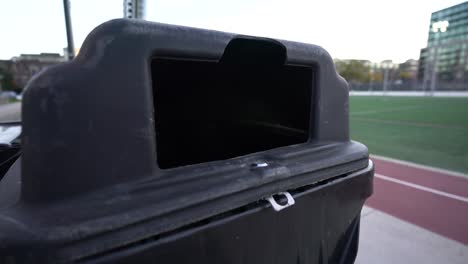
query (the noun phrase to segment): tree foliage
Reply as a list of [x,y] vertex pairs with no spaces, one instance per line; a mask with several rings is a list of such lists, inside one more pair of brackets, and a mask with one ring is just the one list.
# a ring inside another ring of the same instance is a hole
[[403,71],[399,72],[399,78],[403,80],[409,80],[414,79],[413,73],[406,71]]
[[361,60],[336,60],[335,63],[336,68],[340,75],[346,79],[347,81],[358,82],[362,83],[369,82],[371,77],[370,74],[370,68],[366,62]]
[[1,69],[0,70],[0,77],[1,87],[3,91],[17,91],[18,89],[18,88],[14,80],[12,73],[8,71]]

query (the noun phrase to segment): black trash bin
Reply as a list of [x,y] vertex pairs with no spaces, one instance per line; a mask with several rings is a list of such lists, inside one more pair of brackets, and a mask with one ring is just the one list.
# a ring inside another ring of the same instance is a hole
[[22,178],[9,188],[21,195],[0,210],[0,263],[349,263],[353,263],[357,253],[360,212],[364,202],[372,193],[373,166],[364,145],[350,140],[348,118],[348,85],[337,73],[332,60],[325,50],[318,46],[287,41],[236,35],[228,33],[147,22],[118,19],[110,21],[96,28],[86,39],[76,60],[47,69],[31,81],[23,99],[21,157],[6,176]]

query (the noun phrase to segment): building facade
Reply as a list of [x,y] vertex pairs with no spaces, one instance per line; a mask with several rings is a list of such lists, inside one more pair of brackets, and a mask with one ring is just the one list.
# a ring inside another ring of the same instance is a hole
[[123,6],[124,10],[124,18],[135,19],[145,19],[146,13],[146,1],[144,0],[124,0]]
[[432,13],[429,28],[429,33],[427,47],[421,50],[420,55],[418,74],[418,79],[422,84],[424,90],[468,90],[468,1],[463,3]]
[[24,88],[31,77],[45,68],[49,66],[57,64],[66,61],[66,58],[57,53],[42,53],[38,54],[21,54],[20,56],[14,57],[11,60],[9,71],[13,77],[15,86],[16,86],[20,89]]

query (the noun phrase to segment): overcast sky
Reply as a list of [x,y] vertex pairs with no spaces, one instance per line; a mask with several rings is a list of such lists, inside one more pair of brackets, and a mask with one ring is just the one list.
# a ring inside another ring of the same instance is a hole
[[[432,12],[463,2],[459,0],[426,0],[422,1],[400,0],[366,0],[348,1],[326,0],[235,0],[231,1],[213,0],[180,1],[174,0],[147,0],[147,20],[182,25],[291,40],[322,45],[334,58],[347,59],[365,59],[377,62],[388,59],[398,62],[402,62],[408,59],[418,59],[420,49],[426,45],[428,35],[430,16]],[[61,54],[66,44],[66,39],[62,0],[0,0],[0,59],[9,59],[22,53],[56,52]],[[71,10],[75,47],[80,47],[87,34],[96,26],[108,20],[123,17],[123,0],[71,0]]]

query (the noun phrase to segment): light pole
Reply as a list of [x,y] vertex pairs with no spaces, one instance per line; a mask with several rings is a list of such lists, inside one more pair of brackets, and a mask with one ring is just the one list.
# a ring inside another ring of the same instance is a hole
[[392,62],[390,61],[384,61],[382,62],[382,66],[384,69],[384,73],[383,88],[383,92],[386,93],[388,84],[388,72]]
[[431,81],[430,90],[431,95],[434,95],[437,79],[438,54],[438,48],[435,48],[434,57],[434,61],[432,65]]
[[69,0],[63,0],[64,10],[65,21],[67,38],[67,53],[68,60],[72,60],[73,59],[75,55],[74,48],[73,36],[72,29],[70,14],[70,4]]
[[438,57],[439,49],[444,46],[450,43],[444,43],[440,42],[440,39],[445,32],[447,32],[449,25],[449,21],[440,21],[432,23],[432,31],[435,35],[436,39],[434,44],[428,45],[428,52],[426,60],[426,64],[423,83],[423,88],[425,92],[427,88],[427,82],[429,82],[429,66],[431,66],[431,70],[429,92],[430,96],[434,94],[436,88],[438,69],[437,70],[438,64]]

